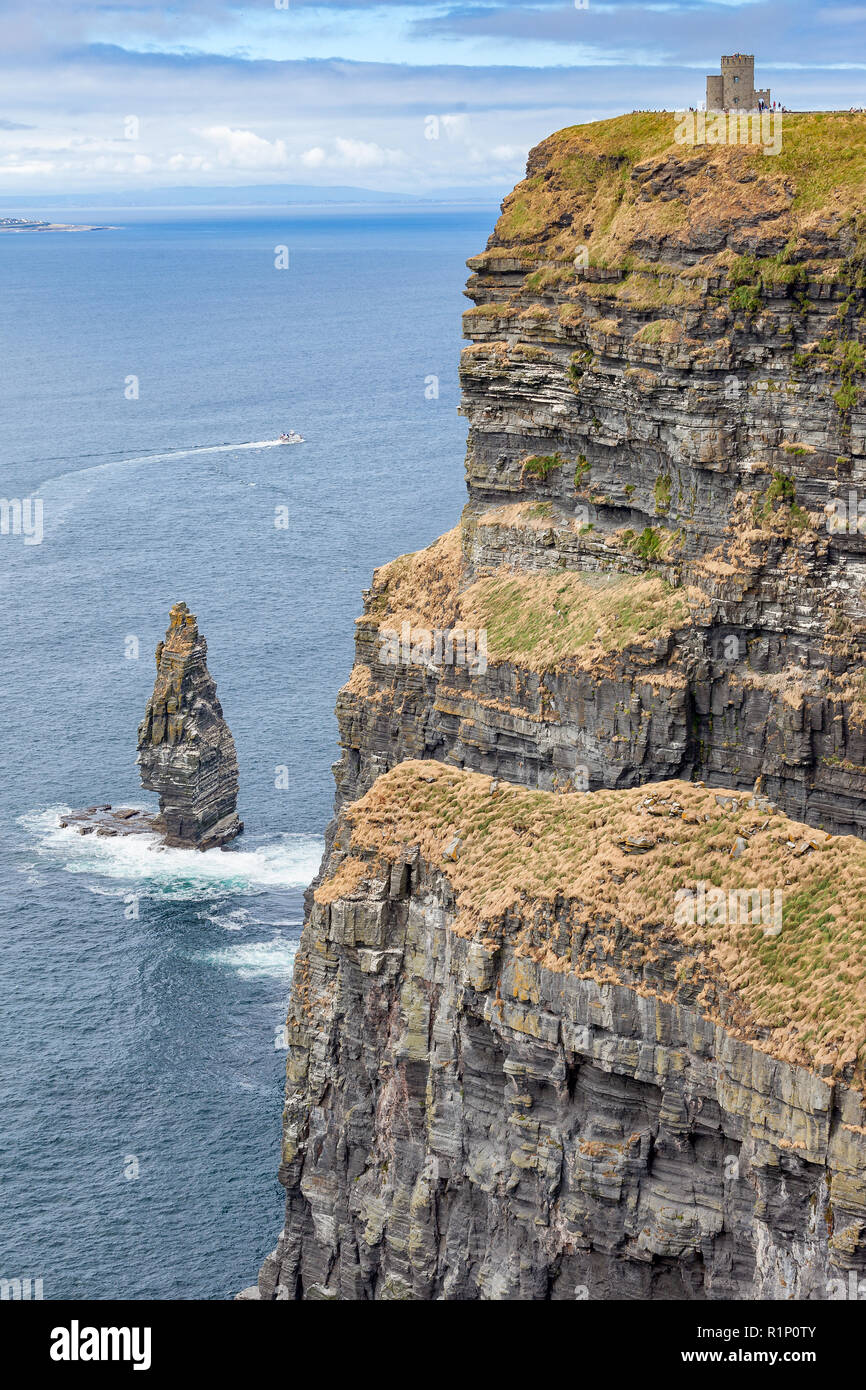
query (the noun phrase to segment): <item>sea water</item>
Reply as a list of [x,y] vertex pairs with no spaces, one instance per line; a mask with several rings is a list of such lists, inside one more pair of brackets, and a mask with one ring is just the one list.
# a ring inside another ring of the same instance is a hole
[[[338,754],[334,699],[351,668],[353,625],[374,566],[426,544],[456,523],[462,503],[465,424],[457,414],[464,258],[483,248],[495,208],[178,213],[75,213],[74,221],[116,223],[116,230],[0,238],[2,377],[0,420],[0,492],[7,501],[42,500],[42,538],[0,534],[0,850],[3,900],[0,912],[0,1192],[0,1279],[41,1279],[45,1298],[226,1298],[251,1281],[282,1224],[282,1193],[276,1180],[285,1060],[284,1022],[306,886],[317,869],[333,796],[330,766]],[[62,810],[101,803],[155,807],[135,771],[136,731],[154,680],[154,648],[178,599],[196,612],[239,757],[244,834],[227,853],[166,850],[148,836],[105,840],[58,828]],[[274,442],[290,428],[306,436],[302,446]]]

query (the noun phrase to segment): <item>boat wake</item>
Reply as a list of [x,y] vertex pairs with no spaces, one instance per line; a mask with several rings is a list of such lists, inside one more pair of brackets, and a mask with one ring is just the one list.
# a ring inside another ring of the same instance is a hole
[[177,458],[208,454],[214,454],[261,449],[279,446],[283,442],[279,439],[264,440],[234,444],[226,444],[210,446],[204,446],[152,455],[137,456],[123,462],[130,463],[147,463],[173,460]]
[[89,464],[82,468],[68,470],[48,477],[33,491],[33,495],[41,497],[49,486],[70,479],[82,480],[121,468],[146,464],[154,464],[198,456],[215,455],[237,452],[259,450],[282,446],[283,440],[276,439],[196,447],[151,454],[141,454],[94,464]]
[[41,867],[55,866],[68,873],[92,876],[97,882],[90,887],[93,892],[120,896],[131,891],[151,897],[181,900],[214,900],[233,894],[254,894],[269,890],[301,889],[307,886],[317,872],[325,843],[319,836],[284,833],[270,843],[247,849],[200,851],[166,848],[156,835],[104,837],[93,835],[81,836],[75,828],[60,828],[59,820],[70,808],[56,807],[18,818]]

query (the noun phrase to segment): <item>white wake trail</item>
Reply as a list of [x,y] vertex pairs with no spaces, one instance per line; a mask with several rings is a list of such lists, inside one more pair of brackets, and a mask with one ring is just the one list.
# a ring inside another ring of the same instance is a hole
[[60,483],[68,479],[83,481],[90,477],[125,467],[166,462],[188,457],[255,450],[282,446],[279,439],[266,440],[209,446],[202,446],[147,455],[141,455],[113,460],[79,469],[74,469],[46,478],[31,494],[40,497],[50,485]]
[[146,463],[168,461],[178,458],[209,454],[216,454],[236,451],[262,449],[281,445],[280,439],[275,439],[233,444],[226,444],[215,446],[205,446],[153,455],[139,456],[133,459],[119,461],[123,463]]

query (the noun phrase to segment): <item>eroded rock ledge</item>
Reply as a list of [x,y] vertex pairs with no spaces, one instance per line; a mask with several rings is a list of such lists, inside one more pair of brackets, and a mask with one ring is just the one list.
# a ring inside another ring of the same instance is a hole
[[[289,1062],[281,1176],[287,1190],[286,1226],[250,1297],[316,1299],[826,1298],[849,1270],[866,1271],[866,1133],[861,1106],[864,1061],[866,850],[857,840],[821,836],[786,819],[759,793],[750,797],[674,782],[629,791],[562,795],[532,792],[428,762],[413,762],[384,775],[344,817],[304,929],[289,1017]],[[674,894],[698,875],[734,894],[758,884],[784,893],[783,930],[752,921],[682,922]]]
[[[822,1298],[866,1262],[866,1127],[861,1106],[866,1055],[866,847],[866,316],[866,117],[825,114],[785,117],[784,151],[675,145],[673,115],[655,112],[560,131],[531,152],[526,178],[507,199],[486,250],[470,261],[462,408],[468,420],[467,504],[458,530],[376,572],[357,626],[355,666],[338,702],[337,814],[304,931],[292,993],[282,1177],[287,1189],[286,1226],[250,1297],[275,1298]],[[782,893],[782,920],[679,920],[677,893],[721,894]],[[484,629],[485,662],[425,659],[425,631]]]
[[[338,802],[360,796],[378,774],[405,757],[429,756],[543,788],[570,785],[578,768],[594,787],[618,787],[673,776],[749,788],[759,776],[787,814],[816,826],[866,837],[866,347],[863,330],[866,307],[866,116],[786,115],[783,154],[767,159],[759,148],[676,145],[671,112],[628,116],[559,131],[531,152],[526,178],[509,196],[486,249],[471,260],[461,377],[468,423],[467,503],[456,544],[393,562],[377,573],[358,629],[356,670],[338,705],[343,754],[337,774]],[[445,626],[437,565],[447,581],[452,615],[487,623],[491,651],[487,671],[382,663],[379,628]],[[607,583],[609,600],[598,635],[583,630],[581,590],[589,597]],[[530,641],[537,616],[544,640]]]

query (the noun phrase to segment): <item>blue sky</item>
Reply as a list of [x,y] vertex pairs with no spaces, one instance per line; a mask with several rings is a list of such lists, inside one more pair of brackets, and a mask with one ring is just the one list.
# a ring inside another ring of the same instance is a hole
[[640,107],[658,108],[697,104],[722,52],[755,51],[759,81],[793,109],[866,106],[866,3],[830,3],[826,0],[733,0],[729,3],[677,0],[640,5],[628,0],[540,0],[522,4],[509,0],[326,0],[69,0],[49,7],[27,0],[0,0],[0,195],[159,187],[171,184],[334,183],[425,193],[462,185],[498,193],[521,175],[529,147],[555,128]]

